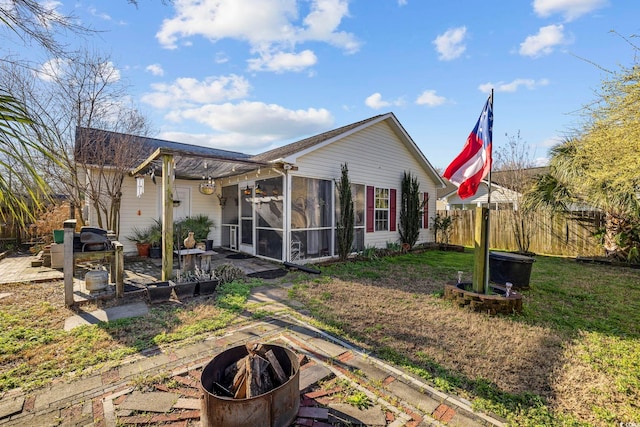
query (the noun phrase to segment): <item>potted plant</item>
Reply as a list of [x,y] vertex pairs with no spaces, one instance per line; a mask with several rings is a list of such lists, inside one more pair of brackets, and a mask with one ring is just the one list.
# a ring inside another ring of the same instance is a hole
[[162,258],[162,222],[158,219],[154,219],[154,223],[149,229],[149,243],[151,244],[150,251],[150,258]]
[[149,255],[151,245],[150,240],[150,228],[145,228],[133,227],[130,234],[126,238],[131,241],[136,243],[137,250],[140,257],[148,257]]
[[195,271],[195,275],[198,284],[196,288],[196,294],[203,295],[208,295],[214,293],[219,283],[219,278],[218,278],[214,269],[208,270],[210,271],[205,271],[196,266]]
[[178,222],[174,223],[174,235],[176,235],[179,242],[181,242],[187,237],[189,232],[193,232],[196,242],[205,242],[210,232],[212,227],[214,227],[214,221],[204,214],[201,214],[185,218]]
[[182,301],[184,298],[193,297],[195,293],[198,282],[194,273],[195,272],[188,271],[179,273],[176,283],[174,283],[173,288],[177,298]]
[[173,289],[173,285],[168,281],[162,281],[158,282],[150,283],[146,285],[147,291],[148,296],[151,303],[157,303],[169,301]]

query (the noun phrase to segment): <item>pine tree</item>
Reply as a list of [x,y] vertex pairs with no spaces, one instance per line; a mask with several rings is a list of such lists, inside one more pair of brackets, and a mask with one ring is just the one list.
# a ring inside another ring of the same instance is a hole
[[348,174],[348,168],[346,163],[341,166],[342,172],[340,181],[336,181],[336,189],[338,193],[338,200],[340,212],[337,218],[336,230],[337,236],[338,253],[341,260],[346,260],[351,251],[354,238],[354,205],[352,196],[351,185]]
[[420,230],[422,211],[423,206],[420,200],[420,193],[418,181],[416,177],[412,177],[411,173],[404,172],[401,187],[401,205],[399,229],[401,244],[408,244],[410,248],[414,246],[418,239]]

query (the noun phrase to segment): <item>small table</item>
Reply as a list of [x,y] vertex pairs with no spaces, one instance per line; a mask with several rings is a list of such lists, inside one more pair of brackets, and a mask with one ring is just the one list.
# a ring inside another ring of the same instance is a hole
[[217,252],[216,252],[212,250],[208,251],[205,251],[200,254],[197,255],[200,261],[199,264],[201,270],[206,272],[210,271],[211,267],[211,258],[213,255],[217,255]]
[[183,271],[193,271],[195,266],[195,261],[193,255],[197,256],[205,252],[202,249],[188,249],[176,250],[173,252],[180,257],[180,266]]

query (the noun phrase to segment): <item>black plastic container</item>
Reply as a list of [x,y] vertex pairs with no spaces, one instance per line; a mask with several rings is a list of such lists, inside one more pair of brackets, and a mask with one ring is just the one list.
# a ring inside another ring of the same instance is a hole
[[507,282],[512,283],[514,289],[528,289],[529,287],[532,265],[535,260],[531,257],[519,254],[502,252],[490,252],[489,259],[490,281],[494,283],[503,285]]

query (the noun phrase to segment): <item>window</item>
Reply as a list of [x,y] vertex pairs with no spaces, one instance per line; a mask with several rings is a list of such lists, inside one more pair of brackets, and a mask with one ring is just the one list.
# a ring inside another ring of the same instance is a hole
[[387,231],[389,228],[389,189],[381,188],[375,188],[375,231]]
[[379,188],[371,186],[366,186],[366,232],[369,233],[376,231],[396,231],[396,197],[397,189]]

